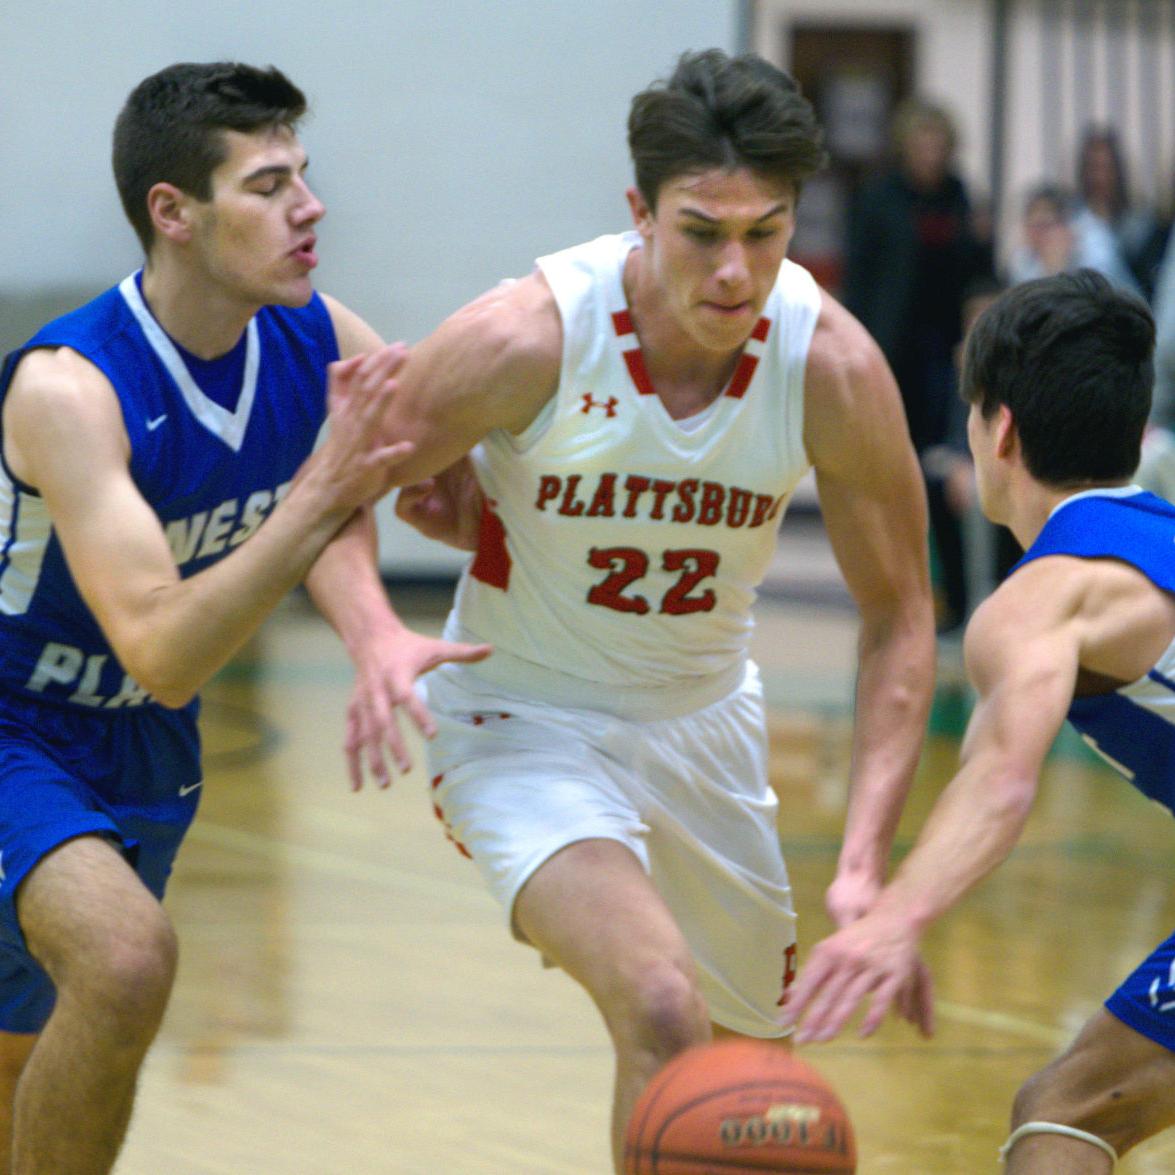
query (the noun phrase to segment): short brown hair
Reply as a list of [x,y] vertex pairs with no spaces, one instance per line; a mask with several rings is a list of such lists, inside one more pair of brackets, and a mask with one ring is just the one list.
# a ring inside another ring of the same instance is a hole
[[683,54],[669,80],[657,82],[633,98],[628,123],[628,138],[638,188],[651,209],[664,183],[677,176],[718,168],[747,168],[761,175],[791,183],[798,192],[804,181],[827,163],[822,133],[811,106],[790,76],[753,53],[732,57],[718,49]]
[[115,123],[113,142],[113,169],[123,208],[145,250],[150,251],[154,231],[146,204],[147,192],[157,183],[170,182],[186,193],[206,202],[211,196],[211,174],[227,158],[224,130],[250,132],[278,126],[293,127],[306,111],[306,96],[276,68],[262,69],[238,63],[220,62],[205,64],[181,63],[172,65],[143,80],[129,96]]

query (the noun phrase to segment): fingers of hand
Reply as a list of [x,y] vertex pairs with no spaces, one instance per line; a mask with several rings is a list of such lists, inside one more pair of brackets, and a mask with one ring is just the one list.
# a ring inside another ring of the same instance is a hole
[[[880,1026],[899,991],[900,981],[890,976],[876,986],[870,1007],[860,1026],[859,1033],[861,1037],[869,1036]],[[867,988],[863,988],[857,998],[861,998],[865,995]]]
[[390,468],[397,466],[410,457],[415,450],[415,444],[410,441],[400,441],[389,445],[381,446],[372,450],[365,458],[368,465]]
[[364,742],[362,728],[362,718],[352,709],[348,715],[346,735],[344,747],[352,791],[360,791],[363,784],[363,773],[360,752]]
[[436,735],[436,724],[431,714],[419,696],[415,691],[411,691],[404,704],[414,724],[424,737],[430,739]]

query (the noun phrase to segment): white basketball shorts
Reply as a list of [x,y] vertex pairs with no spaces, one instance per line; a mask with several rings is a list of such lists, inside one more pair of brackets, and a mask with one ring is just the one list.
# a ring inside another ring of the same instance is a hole
[[588,838],[608,838],[630,847],[670,909],[691,948],[712,1020],[733,1031],[762,1038],[782,1035],[774,1016],[795,964],[795,914],[776,827],[777,800],[767,781],[767,750],[762,693],[757,669],[751,664],[741,687],[724,699],[683,717],[637,722],[596,710],[560,708],[471,690],[458,672],[443,666],[427,678],[427,695],[439,732],[428,748],[436,810],[450,838],[475,862],[509,917],[522,885],[551,856],[565,846]]

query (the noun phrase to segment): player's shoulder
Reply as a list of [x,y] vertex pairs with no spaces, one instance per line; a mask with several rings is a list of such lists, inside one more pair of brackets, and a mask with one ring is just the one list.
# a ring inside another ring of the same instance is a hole
[[1091,561],[1064,555],[1052,555],[1018,566],[976,609],[968,625],[964,642],[968,666],[986,666],[990,670],[1029,655],[1037,641],[1051,637],[1064,628],[1080,621],[1088,608],[1099,571]]
[[81,442],[91,451],[126,452],[126,436],[118,397],[109,379],[98,367],[73,349],[64,346],[54,349],[38,347],[22,355],[3,399],[3,440],[5,461],[17,477],[31,485],[41,484],[33,454],[70,449]]
[[69,346],[31,348],[17,360],[5,399],[6,406],[29,407],[41,410],[84,412],[91,408],[113,400],[114,390],[110,380],[95,363]]
[[813,463],[826,471],[858,464],[864,447],[892,457],[892,446],[907,435],[898,389],[880,348],[858,320],[828,293],[822,290],[820,311],[806,361],[804,381],[805,443]]
[[329,294],[318,292],[335,333],[340,358],[345,359],[379,349],[384,341],[376,330],[372,327],[357,313]]
[[849,393],[858,385],[885,370],[885,362],[879,347],[864,327],[852,313],[825,290],[821,289],[819,311],[808,352],[806,378],[817,387]]

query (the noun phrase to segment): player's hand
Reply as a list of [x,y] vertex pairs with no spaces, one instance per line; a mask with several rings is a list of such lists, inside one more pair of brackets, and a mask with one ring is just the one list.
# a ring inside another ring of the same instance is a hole
[[918,953],[918,936],[901,922],[876,912],[852,923],[815,945],[788,995],[781,1017],[782,1024],[796,1026],[795,1042],[827,1041],[837,1035],[867,996],[870,1002],[859,1029],[860,1036],[868,1036],[876,1030],[893,1004],[928,1037],[933,1031],[933,994],[930,976]]
[[328,369],[328,430],[325,440],[303,466],[294,482],[313,481],[336,509],[352,510],[385,494],[390,489],[395,468],[411,455],[415,447],[408,441],[389,443],[384,433],[384,419],[397,386],[395,378],[407,358],[407,347],[399,343],[331,364]]
[[407,772],[412,766],[399,716],[405,714],[426,739],[435,735],[435,722],[416,689],[416,679],[445,662],[478,662],[492,653],[492,646],[456,643],[429,637],[402,628],[372,637],[356,660],[356,679],[348,706],[345,748],[352,790],[360,790],[366,773],[383,789],[391,783],[388,756],[400,772]]
[[469,457],[463,458],[429,479],[402,488],[398,494],[395,509],[397,516],[427,537],[463,550],[477,550],[484,498]]

